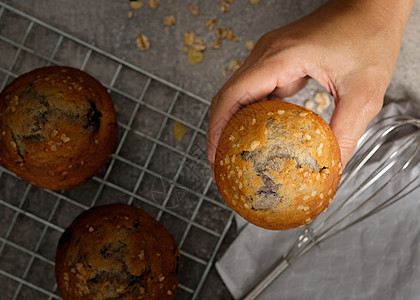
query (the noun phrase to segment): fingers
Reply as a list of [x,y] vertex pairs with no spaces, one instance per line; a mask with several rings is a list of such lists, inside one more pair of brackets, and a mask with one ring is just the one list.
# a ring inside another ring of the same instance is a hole
[[292,82],[288,85],[284,87],[279,87],[277,88],[269,95],[267,97],[268,100],[281,100],[284,98],[292,96],[305,87],[308,81],[308,77],[304,77],[296,80]]
[[344,99],[340,99],[337,103],[330,122],[330,125],[335,135],[341,151],[342,166],[344,167],[350,159],[356,148],[358,141],[366,129],[368,124],[379,111],[381,109],[383,101],[383,97],[371,97],[364,95],[351,95]]
[[297,72],[301,69],[288,63],[277,62],[275,65],[265,62],[259,63],[255,63],[250,66],[244,66],[237,71],[212,100],[211,111],[207,135],[207,148],[208,160],[212,166],[214,163],[215,155],[218,143],[223,130],[230,119],[241,107],[262,99],[266,97],[275,91],[276,95],[288,94],[306,85],[305,73]]

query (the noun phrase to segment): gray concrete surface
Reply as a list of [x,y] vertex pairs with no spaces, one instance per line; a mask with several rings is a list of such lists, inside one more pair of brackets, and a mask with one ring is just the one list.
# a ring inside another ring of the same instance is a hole
[[[159,0],[160,6],[156,9],[152,9],[147,6],[147,0],[143,0],[144,6],[137,10],[130,9],[128,0],[123,1],[107,0],[97,1],[75,0],[70,1],[60,0],[5,0],[5,2],[87,42],[92,44],[143,69],[206,99],[210,100],[232,72],[224,76],[223,70],[228,69],[231,59],[244,60],[249,53],[244,47],[247,40],[257,41],[263,33],[289,23],[310,12],[326,1],[314,0],[284,0],[280,1],[263,0],[257,5],[251,5],[248,0],[236,0],[231,6],[229,12],[222,13],[217,1],[203,1]],[[387,95],[392,99],[410,98],[420,102],[420,14],[420,3],[417,2],[408,23],[394,75]],[[194,31],[198,37],[209,43],[215,39],[215,32],[207,30],[205,24],[207,20],[214,17],[218,19],[217,27],[231,28],[238,37],[238,42],[224,41],[218,50],[208,49],[204,52],[204,61],[193,66],[189,64],[187,56],[182,51],[184,33],[189,30]],[[200,293],[200,299],[230,299],[231,297],[213,268]],[[294,98],[298,103],[312,97],[320,87],[312,81],[309,86]],[[148,51],[140,51],[136,45],[135,38],[139,33],[150,37],[151,45]],[[168,15],[176,16],[177,24],[172,27],[164,27],[163,18]],[[220,250],[218,256],[224,251],[236,234],[233,228]],[[198,5],[200,9],[198,16],[191,16],[187,5]],[[41,39],[38,43],[40,51],[47,46]],[[186,104],[181,115],[187,114],[189,108]],[[217,214],[209,222],[218,222]],[[226,221],[226,215],[221,215],[219,221]],[[128,18],[129,11],[133,12],[132,18]],[[0,53],[5,57],[11,53]],[[76,61],[78,54],[74,53]],[[66,212],[61,213],[66,218]],[[100,76],[107,77],[107,73]],[[10,190],[6,193],[15,193]],[[328,118],[328,112],[324,117]]]
[[[244,48],[245,41],[256,40],[264,33],[288,23],[312,11],[325,1],[295,0],[263,0],[257,5],[252,5],[246,0],[235,0],[229,12],[222,13],[217,1],[197,1],[161,0],[158,8],[154,10],[147,7],[147,0],[143,1],[145,5],[141,9],[135,10],[131,20],[126,15],[130,11],[129,0],[125,1],[41,0],[36,1],[20,0],[7,0],[4,1],[53,25],[147,70],[207,99],[211,99],[214,94],[227,78],[221,74],[232,59],[244,59],[249,54]],[[390,94],[396,97],[405,94],[418,99],[420,94],[420,75],[418,71],[420,60],[420,5],[417,1],[408,23],[394,76],[390,88]],[[184,32],[192,30],[205,41],[209,42],[214,39],[214,31],[208,32],[204,22],[213,17],[219,18],[217,26],[231,28],[240,37],[238,42],[227,41],[217,50],[208,49],[205,53],[203,62],[194,66],[188,63],[187,56],[182,53],[182,44]],[[135,38],[140,33],[147,35],[151,41],[150,51],[142,52],[136,47]],[[168,15],[174,15],[178,22],[174,27],[164,27],[163,18]],[[199,16],[192,16],[187,8],[189,4],[200,6]]]

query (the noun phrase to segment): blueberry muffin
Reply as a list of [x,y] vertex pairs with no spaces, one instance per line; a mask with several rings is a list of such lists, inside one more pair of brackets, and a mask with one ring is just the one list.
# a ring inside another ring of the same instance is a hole
[[116,148],[118,136],[114,106],[109,94],[99,81],[83,71],[70,67],[50,66],[36,69],[20,76],[6,86],[0,95],[0,164],[31,184],[43,188],[54,190],[60,190],[74,187],[83,183],[102,170]]
[[317,114],[303,107],[281,101],[261,101],[244,107],[232,117],[223,132],[217,148],[214,170],[216,183],[221,194],[227,203],[240,215],[251,223],[267,229],[280,230],[294,228],[307,224],[327,208],[333,200],[342,174],[342,170],[339,146],[329,125]]
[[122,204],[112,204],[92,208],[79,215],[65,231],[60,238],[57,249],[55,263],[55,271],[58,289],[64,300],[93,299],[173,299],[178,288],[177,267],[179,256],[179,250],[173,238],[166,228],[144,211],[133,206]]

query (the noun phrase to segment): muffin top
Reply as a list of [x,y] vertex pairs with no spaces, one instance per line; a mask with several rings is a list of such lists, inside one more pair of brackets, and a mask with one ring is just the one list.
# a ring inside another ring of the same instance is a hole
[[118,136],[115,112],[113,103],[106,89],[94,78],[85,72],[69,67],[52,66],[36,69],[18,77],[7,86],[0,95],[0,163],[26,181],[39,187],[58,190],[73,187],[82,183],[100,171],[115,149]]
[[178,248],[173,238],[165,227],[144,211],[133,206],[122,204],[112,204],[92,208],[79,215],[65,231],[60,238],[57,250],[55,265],[56,276],[59,292],[64,299],[173,299],[178,286],[177,267],[179,256]]
[[281,101],[262,101],[244,107],[232,117],[221,136],[216,154],[215,167],[215,177],[220,193],[228,204],[245,219],[258,226],[269,229],[289,229],[307,224],[328,207],[333,199],[341,177],[341,168],[340,149],[330,127],[320,116],[303,107]]

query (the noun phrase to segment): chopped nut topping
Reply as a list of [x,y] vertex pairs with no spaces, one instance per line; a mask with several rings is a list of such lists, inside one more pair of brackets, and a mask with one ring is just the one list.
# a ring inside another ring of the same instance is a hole
[[140,50],[145,51],[149,49],[150,47],[150,41],[145,35],[141,34],[136,37],[136,43],[139,49],[142,49]]
[[254,150],[260,145],[260,141],[253,141],[250,146],[251,150]]
[[61,139],[63,143],[66,143],[70,141],[70,138],[68,137],[63,133],[61,136]]
[[168,16],[164,17],[164,25],[170,27],[168,26],[172,26],[176,24],[177,22],[176,18],[173,16]]
[[213,30],[215,26],[217,23],[217,18],[213,18],[209,19],[206,23],[206,26],[208,30]]
[[199,8],[198,6],[190,5],[188,7],[190,12],[192,16],[197,16],[199,13]]
[[164,274],[160,274],[159,276],[158,274],[158,280],[159,282],[163,282],[165,278],[163,275]]
[[16,143],[13,141],[10,142],[11,147],[16,149],[17,147]]
[[95,231],[93,230],[95,229],[91,226],[90,226],[88,231],[91,232]]
[[168,296],[171,296],[173,294],[171,290],[168,290],[167,293]]

